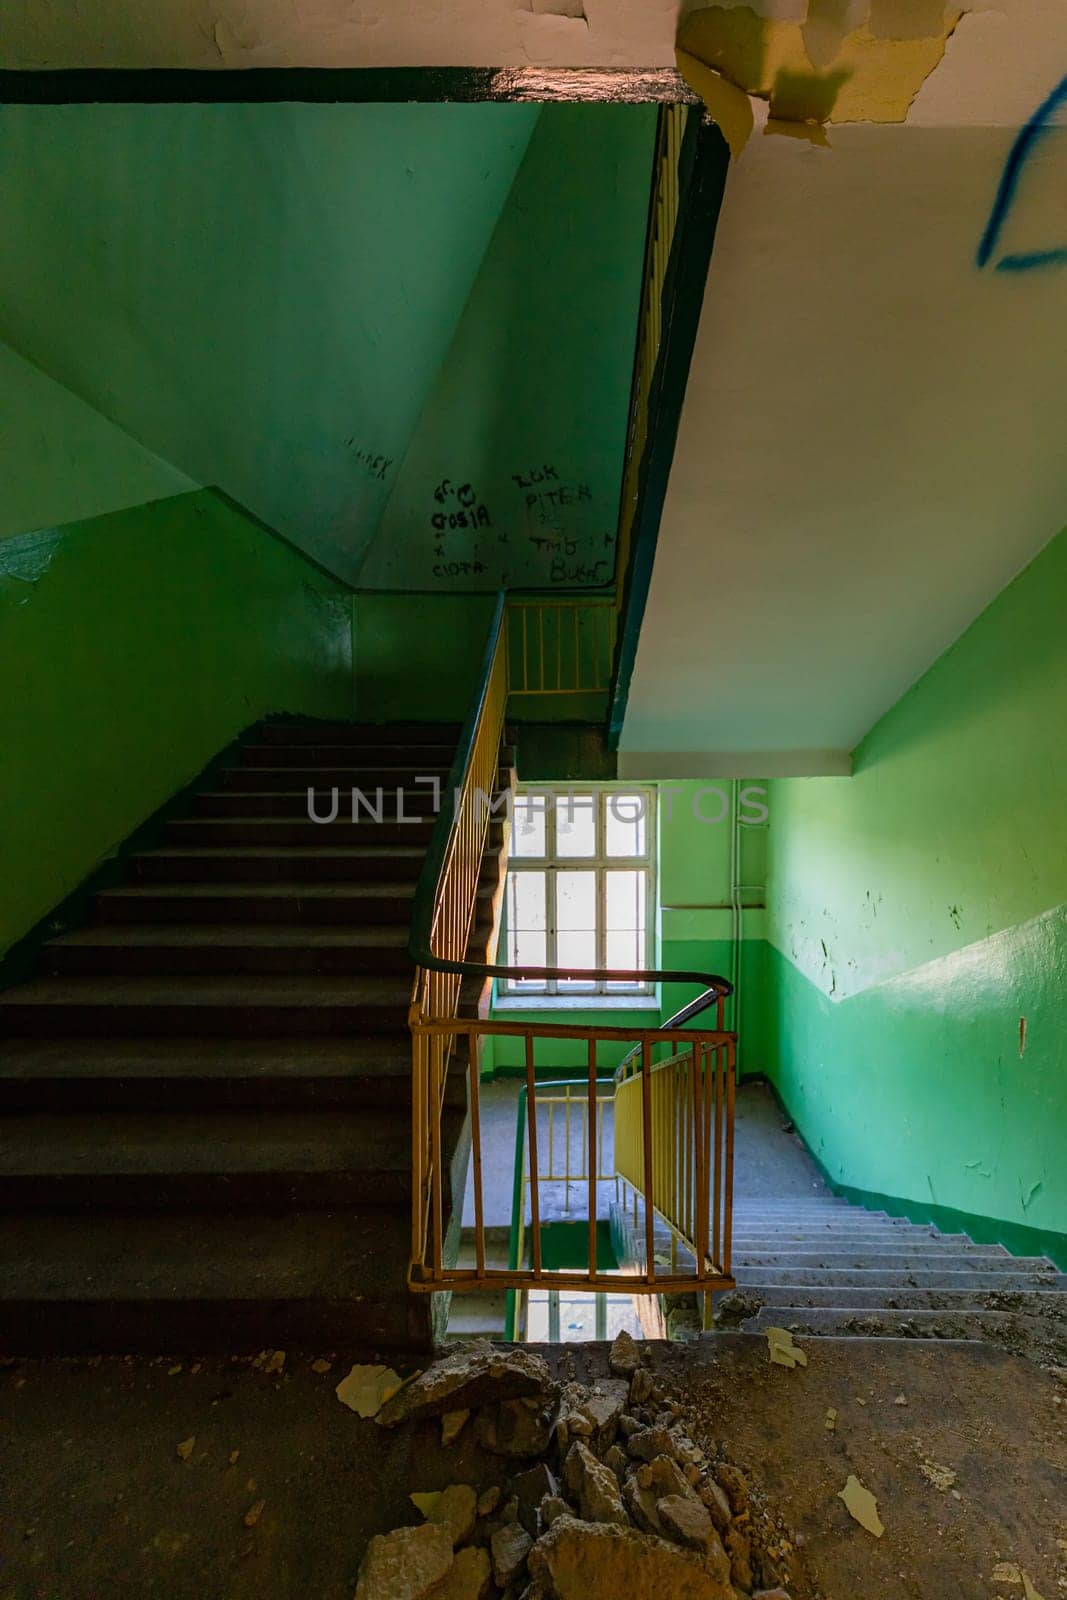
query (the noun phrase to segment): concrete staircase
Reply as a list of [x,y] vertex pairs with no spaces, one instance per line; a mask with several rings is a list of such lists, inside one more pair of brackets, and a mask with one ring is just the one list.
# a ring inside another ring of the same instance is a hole
[[883,1335],[1002,1339],[1013,1334],[1054,1347],[1067,1337],[1067,1278],[1045,1257],[1015,1257],[1001,1245],[979,1245],[963,1234],[942,1234],[934,1227],[860,1209],[825,1192],[808,1198],[739,1197],[734,1211],[734,1264],[738,1290],[718,1300],[718,1324],[757,1330],[776,1325],[809,1335]]
[[[0,995],[0,1351],[11,1355],[111,1351],[236,1351],[292,1345],[323,1349],[426,1350],[433,1336],[433,1299],[406,1291],[410,1202],[410,1042],[406,1023],[413,971],[405,949],[415,887],[433,824],[432,792],[415,777],[447,777],[457,735],[455,726],[365,726],[286,720],[263,723],[233,749],[157,845],[131,858],[127,882],[97,895],[93,922],[44,946],[38,976]],[[503,828],[496,822],[490,835],[470,953],[487,958],[502,870]],[[466,1083],[454,1072],[445,1115],[446,1206],[466,1164]],[[384,788],[383,822],[350,821],[349,790]],[[342,789],[339,820],[322,825],[309,821],[306,790]],[[470,1008],[484,999],[476,984],[463,997]]]
[[[452,1294],[448,1311],[446,1336],[448,1340],[465,1340],[481,1338],[502,1339],[504,1335],[506,1310],[506,1290],[495,1290],[491,1292],[457,1292]],[[510,1228],[506,1226],[487,1226],[486,1231],[486,1265],[495,1268],[506,1268],[509,1257]],[[461,1234],[457,1265],[465,1267],[475,1267],[474,1229],[465,1227]]]

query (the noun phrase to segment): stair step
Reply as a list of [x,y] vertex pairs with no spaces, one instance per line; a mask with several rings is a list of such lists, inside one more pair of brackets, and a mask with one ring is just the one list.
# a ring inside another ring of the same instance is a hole
[[[133,885],[107,890],[96,897],[98,917],[109,923],[251,923],[364,926],[369,923],[410,925],[415,886],[414,880],[405,882],[344,883],[232,884]],[[486,907],[491,902],[495,886],[486,875],[478,891]]]
[[[351,824],[352,800],[350,791],[338,795],[338,817],[336,823],[312,822],[309,813],[307,788],[289,789],[276,787],[257,791],[224,790],[204,791],[190,798],[190,814],[192,818],[252,817],[298,820],[323,829]],[[432,827],[436,817],[431,794],[404,795],[403,820],[399,820],[395,792],[385,790],[380,805],[375,796],[371,794],[372,812],[359,801],[356,807],[358,826],[368,829],[393,825],[414,830],[424,824]],[[314,809],[316,815],[328,816],[332,803],[331,789],[314,787]]]
[[759,1289],[789,1286],[810,1286],[871,1287],[889,1292],[897,1288],[929,1288],[1001,1289],[1009,1291],[1047,1287],[1056,1270],[1049,1262],[1035,1269],[1010,1257],[1005,1269],[996,1271],[945,1269],[886,1270],[867,1267],[833,1271],[786,1266],[779,1268],[736,1268],[734,1274],[738,1287]]
[[246,927],[215,924],[171,925],[125,925],[104,924],[65,935],[48,943],[41,952],[44,969],[55,975],[80,976],[106,974],[142,975],[221,974],[233,973],[336,976],[351,974],[411,974],[414,967],[407,953],[408,930],[400,925],[347,929],[271,925]]
[[457,745],[461,729],[460,723],[380,723],[324,721],[299,721],[284,719],[261,723],[256,730],[256,738],[263,743],[277,743],[281,745],[335,743],[354,746],[381,745],[391,748],[408,745],[414,748],[436,745],[454,751]]
[[499,1339],[503,1337],[506,1317],[506,1290],[495,1290],[475,1293],[453,1293],[448,1314],[446,1338],[450,1340],[471,1339],[485,1337]]
[[159,849],[135,855],[131,864],[133,880],[145,883],[248,882],[306,883],[325,882],[334,883],[417,880],[425,858],[425,850],[416,846],[380,846],[339,847],[330,844],[323,838],[319,843],[309,840],[305,848],[250,847]]
[[216,978],[43,978],[0,994],[0,1037],[74,1035],[117,1036],[269,1034],[288,1038],[309,1035],[353,1035],[361,1032],[406,1034],[411,985],[401,978],[243,977]]
[[[410,1196],[411,1140],[409,1119],[404,1114],[366,1109],[350,1112],[334,1108],[327,1112],[215,1112],[161,1116],[112,1114],[98,1116],[30,1114],[19,1117],[12,1137],[0,1149],[0,1209],[100,1210],[108,1208],[135,1211],[190,1207],[198,1209],[403,1206]],[[446,1147],[453,1147],[462,1113],[446,1113]]]
[[[0,1110],[60,1113],[94,1111],[192,1111],[216,1108],[307,1109],[330,1106],[370,1106],[407,1113],[411,1100],[411,1045],[408,1037],[396,1033],[343,1039],[310,1037],[289,1040],[183,1037],[10,1039],[0,1053]],[[466,1103],[465,1057],[457,1057],[445,1088],[446,1105],[462,1108]]]
[[777,1234],[752,1234],[732,1232],[735,1253],[768,1253],[823,1249],[853,1251],[874,1248],[901,1249],[927,1245],[933,1242],[969,1247],[972,1242],[966,1234],[944,1234],[917,1225],[913,1227],[839,1231],[818,1229],[783,1231]]
[[375,1208],[271,1214],[152,1213],[147,1215],[37,1214],[0,1218],[0,1354],[71,1355],[90,1353],[239,1353],[271,1348],[366,1351],[427,1349],[431,1341],[432,1296],[411,1294],[405,1284],[411,1226],[405,1213]]
[[427,816],[408,822],[377,822],[363,814],[356,824],[342,814],[332,823],[315,823],[308,818],[305,807],[303,815],[286,818],[243,815],[197,816],[173,820],[166,825],[165,836],[169,843],[183,848],[226,847],[325,847],[329,848],[374,845],[381,847],[416,846],[425,849],[434,827],[434,816]]
[[1040,1339],[1048,1336],[1048,1322],[1040,1318],[1029,1318],[1010,1311],[927,1310],[866,1312],[847,1308],[820,1308],[799,1311],[780,1322],[782,1308],[767,1308],[741,1325],[745,1331],[758,1331],[771,1326],[785,1326],[798,1335],[827,1336],[848,1336],[933,1337],[967,1339],[983,1339],[1026,1329]]
[[95,900],[99,917],[109,923],[254,923],[362,926],[369,922],[398,924],[409,927],[415,883],[402,883],[345,884],[341,885],[306,883],[281,886],[227,883],[172,886],[125,886],[105,891]]
[[398,789],[403,792],[405,808],[414,812],[419,809],[418,802],[433,805],[435,790],[431,783],[415,783],[416,777],[436,777],[443,787],[448,770],[424,773],[409,767],[392,767],[330,764],[324,765],[257,767],[240,766],[223,769],[218,775],[222,788],[252,793],[297,790],[306,794],[309,788],[324,796],[336,786],[351,807],[350,791],[354,788],[360,790],[377,806],[376,792],[379,788],[395,797]]
[[[1067,1314],[1067,1281],[1066,1277],[1058,1287],[1026,1290],[926,1289],[895,1289],[834,1287],[810,1288],[787,1286],[757,1290],[748,1286],[743,1292],[745,1299],[755,1298],[766,1308],[788,1309],[831,1308],[903,1310],[918,1309],[1007,1309],[1035,1315],[1054,1310]],[[725,1309],[731,1300],[729,1294],[722,1296],[720,1306]]]
[[347,768],[357,765],[371,770],[400,771],[414,775],[448,774],[456,747],[452,744],[401,745],[385,743],[329,741],[283,743],[273,740],[242,745],[239,754],[241,764],[250,767],[321,767]]
[[973,1263],[987,1270],[995,1264],[1007,1263],[1011,1258],[1003,1246],[969,1246],[965,1248],[933,1242],[928,1247],[872,1248],[809,1251],[804,1249],[760,1254],[744,1254],[736,1250],[733,1256],[735,1267],[750,1269],[795,1266],[833,1270],[847,1270],[856,1267],[904,1270],[942,1265],[947,1269],[965,1270]]

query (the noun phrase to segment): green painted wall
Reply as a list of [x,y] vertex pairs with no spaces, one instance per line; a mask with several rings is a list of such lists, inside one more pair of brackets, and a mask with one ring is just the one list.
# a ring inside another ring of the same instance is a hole
[[568,588],[611,582],[656,118],[654,106],[550,106],[543,110],[394,487],[359,580],[370,586],[479,587],[559,585]]
[[0,811],[0,954],[25,934],[244,728],[273,710],[345,717],[351,707],[351,606],[347,590],[211,492],[205,490],[0,542]]
[[0,538],[53,526],[192,489],[196,485],[4,344],[0,346]]
[[344,577],[354,578],[457,323],[540,111],[527,105],[5,105],[0,146],[0,337],[196,482],[218,485]]
[[1014,582],[871,732],[856,751],[853,779],[781,780],[771,786],[768,935],[770,940],[767,1032],[773,1080],[806,1140],[836,1184],[891,1197],[914,1213],[936,1207],[982,1219],[1043,1234],[1067,1235],[1067,914],[1067,764],[1063,759],[1067,700],[1067,531]]

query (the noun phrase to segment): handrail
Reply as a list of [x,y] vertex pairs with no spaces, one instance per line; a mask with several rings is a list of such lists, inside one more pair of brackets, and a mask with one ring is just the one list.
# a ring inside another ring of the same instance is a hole
[[[516,1129],[508,1260],[509,1273],[519,1270],[525,1229],[525,1172],[527,1141],[527,1108],[528,1090],[525,1084],[520,1087],[517,1102]],[[513,1342],[516,1335],[518,1298],[520,1291],[509,1287],[505,1297],[505,1323],[504,1340]],[[587,1079],[554,1079],[545,1085],[546,1090],[571,1089],[588,1090]],[[614,1081],[605,1077],[600,1081],[607,1087]],[[576,1181],[581,1181],[582,1174],[578,1174]]]
[[[561,980],[581,982],[629,981],[704,985],[703,992],[661,1027],[677,1027],[732,994],[733,984],[719,975],[687,970],[659,969],[591,969],[513,966],[440,957],[433,950],[433,920],[447,864],[453,819],[447,804],[441,804],[415,891],[408,955],[418,968],[464,977],[505,979],[514,982]],[[479,685],[461,732],[447,781],[447,790],[453,797],[462,788],[470,763],[501,637],[508,596],[502,589],[497,596],[482,664]]]

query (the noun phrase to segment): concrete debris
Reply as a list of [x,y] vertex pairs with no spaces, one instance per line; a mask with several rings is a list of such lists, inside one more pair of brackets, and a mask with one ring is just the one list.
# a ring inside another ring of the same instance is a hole
[[441,1445],[446,1448],[453,1443],[466,1424],[471,1414],[468,1408],[454,1411],[446,1412],[441,1418]]
[[483,1492],[478,1501],[477,1510],[479,1517],[488,1517],[496,1510],[500,1503],[502,1492],[499,1485],[492,1485]]
[[257,1525],[262,1515],[266,1503],[264,1499],[260,1498],[253,1503],[244,1514],[243,1521],[245,1527],[251,1528]]
[[491,1452],[511,1458],[526,1459],[541,1455],[547,1450],[552,1436],[554,1413],[535,1396],[502,1402],[499,1406],[482,1410],[476,1419],[475,1432],[478,1443]]
[[881,1538],[885,1531],[877,1510],[877,1502],[875,1496],[853,1475],[849,1475],[845,1486],[838,1495],[855,1521],[876,1537]]
[[453,1564],[452,1540],[446,1527],[428,1522],[413,1528],[399,1528],[371,1539],[360,1569],[354,1600],[424,1600],[447,1575]]
[[377,1415],[386,1426],[439,1416],[443,1443],[453,1443],[468,1422],[479,1445],[515,1464],[504,1482],[481,1491],[463,1483],[409,1497],[427,1519],[420,1529],[402,1528],[371,1541],[360,1574],[357,1600],[588,1600],[740,1600],[761,1592],[765,1600],[789,1600],[785,1589],[765,1587],[790,1581],[792,1545],[765,1531],[766,1514],[751,1503],[746,1475],[729,1461],[709,1462],[684,1429],[683,1407],[660,1390],[625,1340],[616,1340],[611,1357],[617,1375],[591,1383],[554,1386],[541,1359],[522,1349],[502,1353],[487,1345],[455,1352],[409,1382]]
[[804,1351],[794,1343],[792,1334],[788,1330],[770,1326],[765,1332],[768,1341],[770,1362],[791,1369],[798,1365],[806,1367],[808,1359]]
[[944,1492],[952,1488],[956,1481],[957,1477],[956,1471],[926,1457],[920,1463],[919,1469],[923,1476],[939,1491]]
[[518,1578],[524,1567],[534,1542],[518,1522],[504,1524],[493,1533],[490,1543],[493,1577],[499,1587],[505,1588]]
[[376,1419],[382,1426],[395,1427],[406,1421],[523,1397],[536,1397],[547,1403],[555,1391],[546,1366],[540,1357],[516,1344],[503,1351],[484,1340],[458,1349],[413,1379],[380,1409]]
[[196,1442],[196,1436],[191,1436],[177,1444],[176,1451],[179,1458],[184,1461],[188,1461],[192,1455]]
[[477,1491],[469,1485],[455,1484],[438,1493],[414,1493],[409,1497],[428,1522],[446,1527],[451,1533],[453,1545],[457,1546],[465,1542],[473,1533],[477,1514]]
[[594,1456],[584,1443],[576,1441],[571,1447],[564,1465],[564,1481],[573,1498],[577,1500],[581,1517],[588,1522],[629,1525],[629,1519],[623,1505],[618,1481],[614,1473]]
[[611,1372],[617,1376],[632,1378],[640,1366],[640,1349],[631,1334],[624,1330],[616,1336],[609,1353],[609,1364]]
[[588,1524],[571,1517],[560,1518],[530,1553],[530,1571],[535,1578],[546,1577],[549,1592],[559,1600],[656,1600],[735,1600],[730,1584],[707,1570],[699,1555],[632,1529],[603,1524]]
[[827,1409],[825,1419],[825,1427],[827,1431],[832,1432],[836,1431],[836,1426],[838,1415],[836,1408],[831,1407]]
[[456,1554],[453,1564],[441,1584],[432,1591],[432,1600],[484,1600],[491,1588],[491,1564],[488,1552],[483,1548],[467,1547]]
[[393,1369],[382,1365],[357,1365],[352,1366],[347,1376],[336,1387],[335,1392],[339,1401],[363,1418],[379,1416],[382,1406],[401,1389],[402,1380]]

